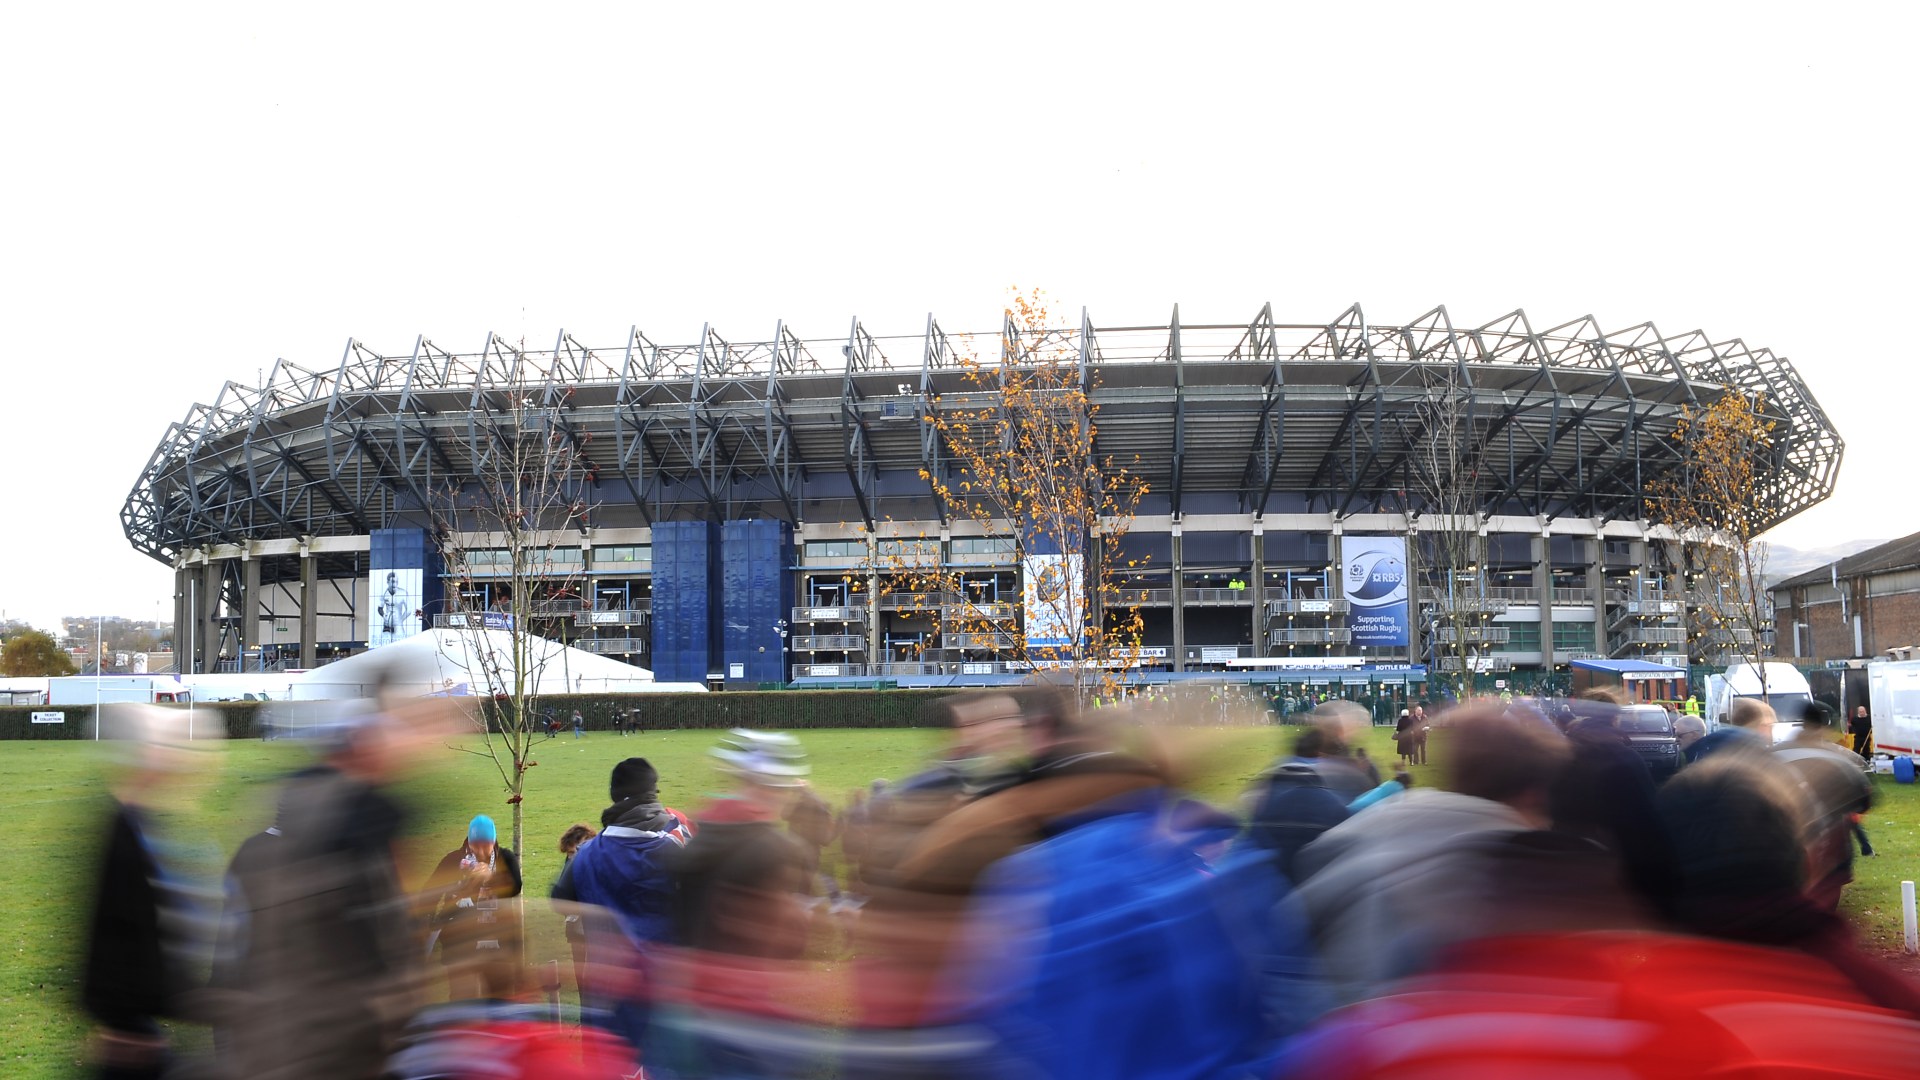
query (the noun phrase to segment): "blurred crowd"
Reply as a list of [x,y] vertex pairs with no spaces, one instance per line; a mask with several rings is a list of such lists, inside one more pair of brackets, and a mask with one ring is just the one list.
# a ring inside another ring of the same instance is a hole
[[[83,1001],[95,1024],[87,1060],[102,1077],[689,1077],[1886,1077],[1920,1075],[1920,989],[1857,942],[1838,908],[1873,797],[1865,762],[1838,742],[1832,718],[1817,708],[1793,739],[1775,744],[1765,704],[1745,701],[1712,733],[1649,725],[1641,708],[1595,692],[1554,716],[1526,699],[1409,707],[1394,729],[1395,763],[1367,756],[1368,710],[1339,700],[1321,703],[1269,763],[1220,760],[1174,699],[1084,709],[1059,687],[1035,686],[957,694],[936,706],[944,748],[912,776],[875,780],[834,807],[812,788],[804,746],[788,734],[734,730],[710,752],[726,790],[697,808],[663,805],[657,767],[635,756],[612,768],[602,811],[558,838],[565,868],[550,886],[528,882],[492,819],[480,814],[418,885],[395,851],[407,818],[389,785],[449,733],[445,701],[358,702],[312,730],[314,764],[281,781],[275,822],[242,844],[216,885],[185,871],[151,812],[194,763],[169,710],[133,706],[109,719],[123,758],[89,932]],[[1249,779],[1236,806],[1210,805],[1191,790],[1223,767]],[[536,919],[564,925],[566,964],[541,963],[526,944]],[[169,1036],[185,1023],[212,1030],[204,1051]]]

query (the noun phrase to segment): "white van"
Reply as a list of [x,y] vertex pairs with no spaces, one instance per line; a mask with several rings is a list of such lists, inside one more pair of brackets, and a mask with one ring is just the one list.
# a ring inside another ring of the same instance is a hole
[[1788,741],[1797,735],[1813,696],[1807,679],[1789,663],[1765,662],[1759,665],[1741,663],[1730,666],[1725,673],[1709,676],[1707,689],[1706,714],[1710,730],[1722,726],[1733,699],[1742,697],[1762,699],[1774,708],[1777,721],[1772,737],[1775,742]]

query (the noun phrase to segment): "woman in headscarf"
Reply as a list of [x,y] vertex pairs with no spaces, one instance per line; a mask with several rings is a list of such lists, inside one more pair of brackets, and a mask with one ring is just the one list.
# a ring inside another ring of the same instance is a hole
[[510,998],[517,989],[521,929],[513,907],[499,902],[520,894],[522,882],[517,855],[498,843],[495,822],[484,814],[471,819],[464,844],[445,855],[429,879],[427,892],[436,898],[433,919],[449,981],[450,995],[456,1000],[475,997]]

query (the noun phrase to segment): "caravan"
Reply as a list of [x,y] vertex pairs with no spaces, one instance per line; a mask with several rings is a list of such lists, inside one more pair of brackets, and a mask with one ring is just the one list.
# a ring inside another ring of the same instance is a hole
[[1878,752],[1901,755],[1920,755],[1920,660],[1885,660],[1867,664],[1868,703],[1872,719],[1874,749]]

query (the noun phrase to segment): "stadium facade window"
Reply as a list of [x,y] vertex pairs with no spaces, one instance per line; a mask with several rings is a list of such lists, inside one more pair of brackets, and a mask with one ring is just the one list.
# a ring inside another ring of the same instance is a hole
[[1168,533],[1129,532],[1119,538],[1118,551],[1120,565],[1167,567],[1172,564],[1172,537]]
[[468,549],[465,554],[467,564],[471,567],[509,566],[511,562],[509,549]]
[[1584,567],[1588,561],[1588,541],[1584,538],[1565,536],[1552,536],[1549,543],[1551,561],[1557,566]]
[[1266,533],[1264,537],[1264,557],[1267,562],[1302,567],[1323,567],[1332,563],[1330,534],[1287,530]]
[[1013,537],[974,537],[972,538],[956,538],[950,541],[951,554],[955,556],[996,556],[1001,555],[1012,557],[1017,553],[1017,544]]
[[883,558],[938,559],[940,554],[940,542],[936,540],[881,540],[878,544],[878,554]]
[[1541,632],[1538,622],[1505,622],[1497,624],[1509,631],[1508,642],[1498,647],[1497,651],[1507,653],[1537,653],[1541,651]]
[[630,564],[651,565],[651,545],[615,545],[594,549],[593,555],[596,566],[605,566],[611,564]]
[[1211,565],[1233,565],[1251,562],[1252,534],[1244,532],[1196,532],[1184,534],[1182,546],[1182,560],[1184,564]]
[[1595,643],[1594,624],[1587,622],[1554,622],[1553,627],[1553,649],[1558,652],[1590,652],[1594,650]]
[[865,557],[867,548],[865,541],[855,540],[836,540],[832,541],[808,541],[804,544],[803,555],[806,561],[860,559]]
[[1532,538],[1524,535],[1510,534],[1491,534],[1486,539],[1486,558],[1488,562],[1497,565],[1529,565],[1532,561]]

